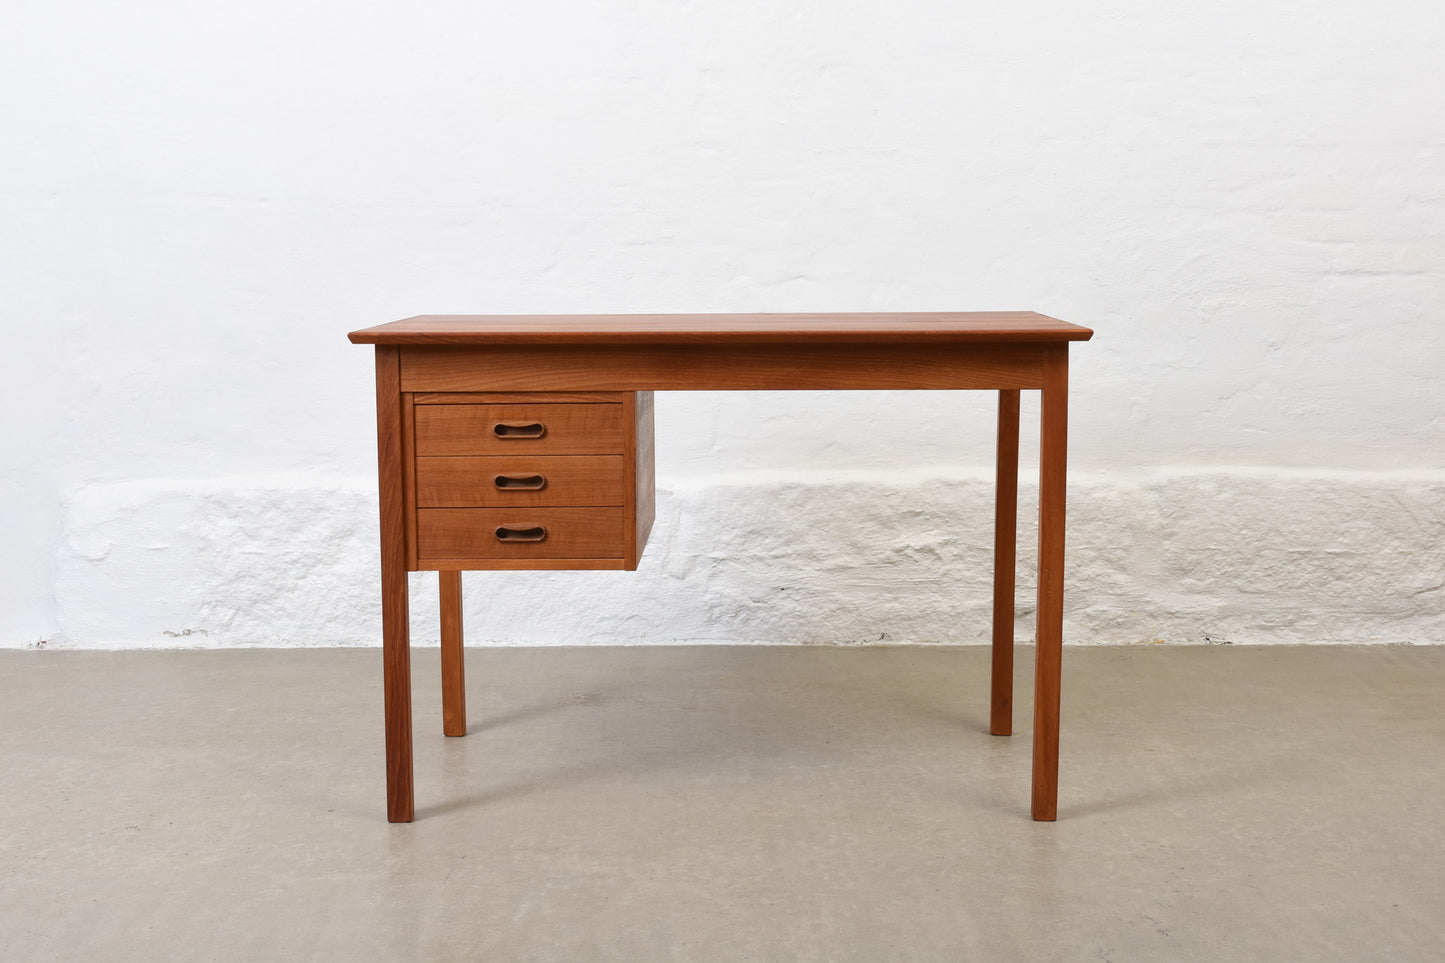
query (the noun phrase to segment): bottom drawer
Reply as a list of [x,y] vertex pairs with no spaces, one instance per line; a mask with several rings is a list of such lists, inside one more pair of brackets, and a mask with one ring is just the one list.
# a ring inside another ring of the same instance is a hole
[[465,508],[420,509],[417,513],[417,544],[419,559],[467,560],[623,558],[626,554],[626,513],[624,508],[590,508],[507,509]]

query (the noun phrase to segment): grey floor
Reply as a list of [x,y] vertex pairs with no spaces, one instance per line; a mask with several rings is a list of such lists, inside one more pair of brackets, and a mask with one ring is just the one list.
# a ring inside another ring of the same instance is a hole
[[468,664],[471,734],[460,740],[440,735],[436,650],[415,652],[418,818],[408,826],[384,822],[378,651],[0,652],[0,958],[8,960],[1442,960],[1445,944],[1445,648],[1274,648],[1137,646],[1066,651],[1059,822],[1039,825],[1028,818],[1031,650],[1020,650],[1016,736],[988,736],[985,648],[680,648],[471,649]]

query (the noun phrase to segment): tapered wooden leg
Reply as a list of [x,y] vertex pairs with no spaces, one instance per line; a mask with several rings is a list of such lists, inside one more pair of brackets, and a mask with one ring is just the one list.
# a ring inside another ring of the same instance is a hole
[[461,604],[461,571],[440,571],[439,575],[440,597],[441,662],[443,715],[443,731],[446,736],[464,736],[467,731],[464,672],[463,626]]
[[1035,820],[1051,821],[1057,818],[1057,804],[1065,530],[1068,358],[1067,345],[1051,346],[1045,365],[1041,402],[1040,497],[1033,771],[1032,813]]
[[384,686],[385,737],[388,821],[409,823],[414,818],[409,645],[409,609],[405,539],[405,513],[402,480],[403,453],[399,350],[395,347],[376,346],[376,361]]
[[990,733],[997,735],[1011,735],[1012,717],[1018,469],[1020,392],[1016,390],[1000,390],[999,397],[996,478],[996,504],[994,561]]

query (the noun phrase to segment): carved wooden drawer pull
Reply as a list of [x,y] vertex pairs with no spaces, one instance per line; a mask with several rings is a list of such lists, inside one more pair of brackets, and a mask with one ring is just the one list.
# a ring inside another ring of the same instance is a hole
[[546,431],[546,425],[539,422],[529,423],[507,422],[500,422],[493,425],[493,434],[500,439],[532,439],[544,437]]
[[539,491],[546,487],[546,477],[540,474],[525,475],[499,474],[494,477],[494,487],[499,490]]
[[498,541],[518,543],[523,542],[540,542],[546,539],[547,533],[545,526],[518,527],[498,526],[495,531],[495,536]]

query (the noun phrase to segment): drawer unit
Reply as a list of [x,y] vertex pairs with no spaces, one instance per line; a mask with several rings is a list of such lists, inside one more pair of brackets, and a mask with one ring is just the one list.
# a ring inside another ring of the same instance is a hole
[[408,556],[410,569],[604,568],[635,569],[654,520],[652,392],[568,393],[403,392]]

